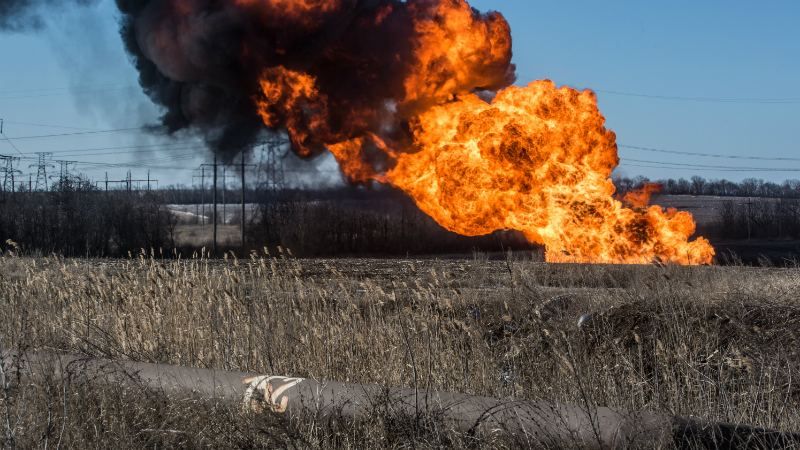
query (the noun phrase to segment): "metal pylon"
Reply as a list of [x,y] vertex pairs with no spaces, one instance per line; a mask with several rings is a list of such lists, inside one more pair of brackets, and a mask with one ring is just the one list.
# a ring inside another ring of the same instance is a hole
[[12,157],[8,156],[0,156],[2,160],[2,167],[0,167],[0,171],[2,171],[3,175],[3,181],[2,188],[3,192],[15,192],[15,175],[22,173],[14,168],[14,161],[18,160],[19,158]]
[[48,152],[37,152],[38,160],[37,164],[33,164],[28,167],[32,168],[36,166],[37,170],[35,186],[35,190],[40,191],[47,190],[48,188],[47,167],[54,168],[54,166],[48,162],[52,156],[52,153]]
[[270,192],[274,192],[286,189],[286,182],[284,164],[284,160],[288,153],[289,149],[284,147],[290,142],[282,137],[272,137],[262,145],[261,168],[259,172],[265,175],[266,179],[264,185]]

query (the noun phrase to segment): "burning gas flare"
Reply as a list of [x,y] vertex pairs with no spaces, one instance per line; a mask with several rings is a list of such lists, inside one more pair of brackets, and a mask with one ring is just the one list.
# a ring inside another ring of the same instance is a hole
[[396,166],[386,173],[385,180],[409,193],[421,208],[447,229],[466,235],[478,235],[505,229],[522,231],[530,241],[545,244],[547,261],[561,262],[649,263],[658,260],[683,264],[709,263],[715,252],[705,239],[687,240],[696,230],[691,214],[654,206],[645,207],[647,191],[638,194],[639,205],[627,197],[632,209],[613,198],[615,188],[609,177],[618,160],[614,133],[604,128],[604,119],[597,108],[595,95],[590,91],[579,92],[570,88],[557,88],[551,81],[536,81],[525,87],[510,87],[499,92],[492,102],[487,102],[472,94],[463,96],[456,101],[432,108],[416,118],[413,123],[414,142],[419,152],[398,154]]
[[614,132],[607,130],[594,95],[540,80],[523,87],[514,86],[510,27],[499,13],[480,14],[464,0],[231,0],[225,1],[151,0],[117,0],[126,18],[122,32],[141,72],[143,85],[152,98],[166,107],[164,122],[171,129],[190,127],[203,131],[211,145],[222,152],[246,148],[258,133],[254,120],[272,129],[287,129],[297,155],[311,157],[326,151],[333,153],[349,181],[387,183],[408,193],[420,208],[445,228],[464,235],[483,235],[499,230],[518,230],[531,241],[545,245],[548,262],[573,262],[710,264],[715,252],[705,238],[690,239],[696,228],[691,214],[648,205],[651,186],[617,200],[610,176],[618,161]]
[[[462,95],[458,100],[430,108],[412,120],[415,153],[395,152],[380,144],[396,161],[396,165],[384,174],[374,174],[374,179],[392,184],[409,194],[420,208],[445,228],[463,235],[482,235],[498,230],[519,230],[530,240],[545,245],[547,261],[555,262],[649,263],[656,260],[682,264],[703,264],[711,261],[715,252],[705,238],[689,241],[696,228],[691,214],[646,205],[652,188],[626,196],[627,207],[614,198],[615,187],[609,178],[618,160],[614,133],[604,128],[605,120],[598,110],[595,95],[590,91],[579,92],[569,88],[557,88],[551,81],[536,81],[525,87],[510,87],[500,91],[492,102],[488,102],[473,94]],[[353,179],[364,180],[367,167],[353,164],[352,146],[338,144],[330,146],[343,168]]]

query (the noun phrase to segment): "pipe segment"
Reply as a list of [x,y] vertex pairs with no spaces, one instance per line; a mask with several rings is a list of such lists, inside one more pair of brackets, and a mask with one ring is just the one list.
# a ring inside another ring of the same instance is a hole
[[699,444],[711,448],[777,448],[800,445],[800,434],[783,432],[742,425],[707,422],[700,419],[653,412],[628,413],[605,407],[590,407],[538,401],[508,400],[441,391],[407,388],[388,388],[380,386],[267,375],[98,358],[44,351],[24,352],[4,351],[2,355],[2,366],[7,379],[14,379],[13,374],[18,374],[22,384],[36,384],[55,379],[83,379],[124,387],[143,387],[173,398],[198,397],[240,406],[249,412],[283,414],[292,419],[313,419],[325,423],[340,419],[354,421],[371,416],[378,406],[405,417],[431,417],[459,432],[481,435],[492,435],[537,447],[543,446],[596,449],[679,447],[693,447]]

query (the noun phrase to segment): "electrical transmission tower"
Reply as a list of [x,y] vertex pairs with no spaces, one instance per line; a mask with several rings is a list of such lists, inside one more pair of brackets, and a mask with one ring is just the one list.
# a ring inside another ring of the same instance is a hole
[[49,152],[37,152],[38,160],[37,164],[30,165],[29,168],[37,167],[35,189],[38,191],[48,190],[48,185],[47,168],[55,168],[49,161],[53,154]]
[[265,186],[272,193],[286,189],[284,162],[285,157],[288,155],[289,149],[283,147],[290,143],[288,140],[281,137],[275,136],[266,141],[262,146],[261,161],[260,165],[262,170],[259,171],[266,175]]
[[70,182],[70,165],[74,166],[78,161],[56,160],[55,162],[59,163],[60,167],[59,184],[59,190],[64,190],[65,186],[69,186]]
[[2,161],[2,166],[0,170],[3,174],[3,181],[2,188],[3,192],[15,192],[15,175],[22,172],[14,168],[14,162],[19,160],[19,158],[0,155],[0,161]]

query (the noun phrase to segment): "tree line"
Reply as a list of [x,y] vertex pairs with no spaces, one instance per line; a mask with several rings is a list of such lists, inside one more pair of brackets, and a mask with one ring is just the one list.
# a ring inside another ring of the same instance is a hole
[[[411,199],[398,191],[381,186],[343,186],[333,189],[272,191],[249,189],[245,192],[247,203],[258,206],[247,208],[245,246],[240,245],[238,237],[229,246],[218,246],[219,254],[228,249],[243,254],[255,249],[280,246],[291,249],[297,256],[446,254],[511,249],[536,249],[517,232],[499,232],[488,236],[468,237],[446,231],[416,207]],[[211,248],[210,233],[211,213],[206,205],[206,218],[201,221],[195,213],[177,214],[169,209],[170,204],[210,203],[211,193],[185,187],[171,187],[154,191],[100,190],[86,179],[73,177],[58,182],[51,191],[0,193],[0,242],[11,240],[27,254],[56,254],[68,256],[115,257],[145,249],[170,253],[173,248],[187,256],[203,247]],[[756,179],[734,182],[693,177],[689,179],[659,180],[664,194],[721,196],[729,198],[711,202],[716,215],[712,222],[703,224],[700,231],[713,239],[735,240],[765,238],[800,239],[800,181],[790,180],[780,184]],[[644,177],[615,179],[620,195],[652,182]],[[228,202],[239,203],[241,191],[229,190]],[[229,216],[226,227],[236,227],[238,220]],[[183,238],[196,229],[198,238],[190,241]]]
[[48,255],[54,253],[65,256],[84,256],[99,257],[124,256],[130,251],[173,247],[176,220],[166,207],[159,191],[130,192],[126,191],[100,191],[91,182],[80,177],[66,177],[48,191],[4,193],[0,198],[0,241],[10,241],[25,253]]
[[259,198],[257,211],[248,231],[248,239],[255,243],[266,243],[290,248],[296,254],[304,256],[371,255],[390,255],[399,256],[427,254],[468,253],[472,251],[533,250],[536,246],[527,242],[520,232],[498,232],[485,236],[469,237],[447,231],[419,209],[409,197],[394,189],[362,189],[351,187],[319,191],[287,191],[281,194]]
[[704,195],[730,197],[795,198],[800,198],[800,180],[791,179],[778,183],[755,178],[746,178],[738,182],[722,179],[709,179],[699,176],[694,176],[688,179],[684,178],[651,180],[645,177],[639,176],[634,178],[626,177],[617,177],[613,179],[619,193],[625,193],[638,188],[648,183],[654,183],[660,185],[660,193],[672,195]]

